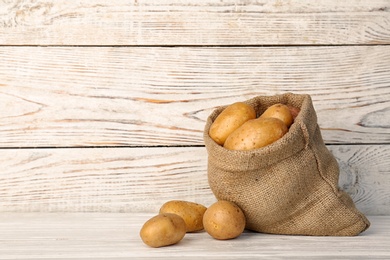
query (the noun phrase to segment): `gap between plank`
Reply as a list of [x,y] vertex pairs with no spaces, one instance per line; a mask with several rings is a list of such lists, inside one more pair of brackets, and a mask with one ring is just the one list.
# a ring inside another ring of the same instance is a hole
[[[120,149],[133,148],[184,148],[205,147],[205,145],[158,145],[154,146],[49,146],[35,147],[31,146],[31,147],[27,146],[19,147],[0,147],[0,150],[9,150],[13,149],[16,150],[21,149],[19,150],[38,149],[107,149],[116,148]],[[390,145],[389,143],[325,143],[326,146],[349,146],[370,145]]]
[[108,45],[54,45],[56,44],[50,45],[29,44],[23,45],[0,45],[0,47],[53,47],[57,48],[61,47],[66,48],[72,47],[77,48],[114,48],[112,47],[121,48],[147,48],[145,47],[154,48],[214,48],[234,48],[263,47],[267,48],[286,47],[290,48],[304,47],[302,48],[309,47],[340,47],[363,46],[390,46],[390,42],[385,44],[289,44],[280,45],[274,44],[264,44],[234,45],[190,45],[182,44],[174,45],[176,44],[168,45]]

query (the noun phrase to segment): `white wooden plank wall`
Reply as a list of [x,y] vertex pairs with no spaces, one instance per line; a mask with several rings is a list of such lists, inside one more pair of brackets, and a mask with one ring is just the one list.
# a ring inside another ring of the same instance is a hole
[[215,107],[261,95],[272,95],[286,92],[307,93],[312,95],[325,142],[338,160],[341,168],[340,186],[349,193],[362,211],[370,215],[390,215],[390,2],[386,0],[366,1],[311,1],[307,0],[243,1],[236,0],[218,1],[204,0],[188,2],[175,0],[135,1],[114,0],[66,1],[0,1],[0,212],[155,212],[163,202],[172,199],[187,199],[208,205],[215,201],[206,178],[207,156],[201,137],[206,118]]

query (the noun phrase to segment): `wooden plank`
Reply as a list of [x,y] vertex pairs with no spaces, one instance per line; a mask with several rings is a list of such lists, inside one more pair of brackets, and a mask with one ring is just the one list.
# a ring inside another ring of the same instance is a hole
[[113,148],[91,149],[52,149],[20,150],[12,149],[2,151],[1,164],[6,170],[1,173],[0,187],[2,187],[0,198],[1,211],[62,211],[66,212],[85,211],[127,212],[156,210],[157,205],[172,198],[180,198],[207,203],[213,200],[207,181],[205,173],[205,150],[201,148],[137,148],[133,149],[123,148],[117,149]]
[[215,107],[251,98],[258,95],[272,95],[287,92],[311,94],[326,143],[390,143],[389,103],[390,99],[390,46],[346,46],[342,47],[238,48],[112,48],[32,47],[0,47],[0,147],[135,146],[172,145],[203,145],[202,133],[206,119]]
[[332,145],[327,147],[334,155],[338,161],[340,169],[339,185],[341,189],[347,192],[353,199],[356,205],[361,211],[366,212],[372,215],[390,214],[390,209],[388,207],[390,200],[390,149],[389,145],[360,146],[338,145]]
[[372,225],[367,231],[358,236],[352,237],[320,237],[273,235],[245,231],[237,239],[221,241],[213,239],[204,231],[186,234],[182,241],[173,246],[158,248],[151,248],[143,244],[139,236],[139,231],[146,220],[152,217],[154,213],[120,214],[94,213],[63,213],[59,214],[25,213],[8,213],[0,215],[0,259],[60,259],[64,260],[77,259],[104,259],[113,260],[118,259],[194,259],[308,259],[388,259],[390,255],[389,248],[390,216],[369,216]]
[[117,0],[111,1],[100,0],[80,1],[59,0],[54,2],[45,0],[34,1],[29,0],[7,1],[0,6],[0,45],[170,45],[318,45],[349,44],[390,44],[390,4],[387,0],[365,1],[344,1],[330,0],[313,3],[309,0],[237,1],[233,0],[219,1],[206,0],[190,2],[176,0],[140,1]]
[[[156,212],[164,202],[174,199],[194,201],[208,206],[215,200],[207,182],[207,153],[204,147],[189,147],[173,148],[165,147],[163,148],[109,148],[91,149],[87,148],[59,149],[9,149],[1,150],[0,164],[2,168],[0,175],[0,212],[14,211],[21,212],[30,212],[34,211],[51,212]],[[362,212],[371,215],[390,214],[389,198],[390,194],[390,145],[336,145],[328,146],[338,160],[341,169],[340,186],[351,195],[357,206]]]

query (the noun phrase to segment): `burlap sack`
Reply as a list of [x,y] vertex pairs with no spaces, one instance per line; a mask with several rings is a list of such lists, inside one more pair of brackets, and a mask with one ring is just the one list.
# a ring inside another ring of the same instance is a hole
[[269,96],[259,96],[244,102],[253,106],[259,115],[269,106],[276,103],[289,104],[302,109],[286,135],[271,145],[251,151],[236,151],[228,150],[217,144],[208,136],[209,127],[224,107],[217,108],[209,117],[204,130],[204,139],[208,154],[208,178],[210,187],[217,199],[231,201],[237,204],[245,213],[247,220],[247,229],[265,233],[300,235],[333,236],[352,236],[357,235],[367,229],[370,224],[366,217],[358,211],[349,195],[339,189],[338,185],[339,171],[338,164],[333,156],[327,149],[323,141],[317,122],[317,118],[310,95],[299,95],[288,93],[283,95]]

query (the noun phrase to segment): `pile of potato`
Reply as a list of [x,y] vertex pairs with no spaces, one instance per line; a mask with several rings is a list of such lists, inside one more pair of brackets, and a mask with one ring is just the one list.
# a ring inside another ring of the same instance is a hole
[[177,200],[165,202],[160,209],[159,214],[146,221],[140,231],[140,237],[145,244],[152,247],[161,247],[175,244],[182,240],[187,232],[196,232],[204,230],[215,239],[223,240],[236,238],[245,230],[246,220],[244,213],[237,205],[232,202],[221,200],[216,202],[207,208],[200,204],[192,202]]
[[271,106],[258,117],[254,108],[247,104],[242,102],[238,102],[232,104],[227,107],[220,113],[212,124],[209,130],[209,136],[218,144],[230,150],[250,150],[260,148],[270,144],[279,139],[287,133],[289,128],[294,121],[299,112],[299,109],[294,107],[279,103]]

